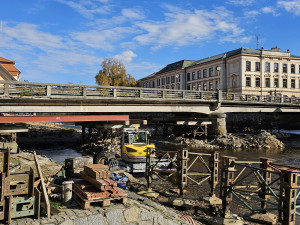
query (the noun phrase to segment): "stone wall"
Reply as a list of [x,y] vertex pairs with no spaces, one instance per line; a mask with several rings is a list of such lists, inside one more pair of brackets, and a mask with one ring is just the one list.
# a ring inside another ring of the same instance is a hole
[[59,224],[64,225],[174,225],[189,224],[180,219],[180,215],[171,209],[156,203],[147,198],[144,198],[133,193],[129,192],[129,197],[127,205],[125,206],[121,204],[113,203],[108,207],[103,208],[99,206],[94,205],[88,210],[83,210],[78,207],[69,208],[61,211],[58,215],[53,216],[49,219],[45,218],[38,219],[26,218],[22,218],[17,220],[13,220],[11,224],[14,225],[23,225],[27,224],[34,225],[42,224],[55,225]]

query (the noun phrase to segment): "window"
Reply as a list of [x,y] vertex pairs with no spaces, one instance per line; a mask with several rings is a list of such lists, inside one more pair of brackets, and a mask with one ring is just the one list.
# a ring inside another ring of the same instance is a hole
[[295,79],[291,79],[291,88],[295,88]]
[[176,82],[180,82],[180,74],[177,74],[176,77]]
[[255,69],[256,71],[260,71],[260,62],[256,62],[255,65]]
[[157,86],[160,86],[160,79],[157,79]]
[[209,91],[213,91],[213,82],[211,80],[209,83]]
[[162,78],[162,85],[165,85],[165,78]]
[[218,81],[215,81],[215,90],[218,90],[219,89],[219,85]]
[[274,63],[274,72],[278,72],[278,63]]
[[250,61],[246,61],[246,71],[251,71],[251,62]]
[[175,76],[171,76],[171,83],[175,83]]
[[192,72],[192,80],[195,80],[196,79],[196,75],[195,72]]
[[207,69],[204,69],[203,72],[203,78],[206,78],[207,76]]
[[190,90],[191,89],[189,84],[188,86],[187,84],[187,90]]
[[274,78],[274,87],[277,88],[279,87],[279,79],[278,78]]
[[287,79],[283,79],[283,88],[287,88]]
[[200,91],[201,91],[201,84],[198,84],[197,90]]
[[295,64],[291,64],[291,73],[295,73]]
[[190,81],[190,73],[187,73],[187,81]]
[[260,78],[256,77],[258,78],[255,78],[255,85],[256,87],[260,87]]
[[266,78],[265,81],[265,85],[266,87],[270,87],[270,78]]
[[166,84],[170,84],[170,77],[167,77],[166,80]]
[[265,64],[265,72],[270,72],[270,64],[271,63],[267,62]]
[[246,77],[246,85],[247,87],[251,87],[251,77]]
[[283,64],[283,73],[287,73],[287,64]]
[[205,81],[203,84],[203,91],[207,91],[207,83]]
[[212,77],[213,75],[213,68],[209,68],[209,77]]
[[197,73],[197,79],[200,79],[201,77],[201,71],[200,69]]

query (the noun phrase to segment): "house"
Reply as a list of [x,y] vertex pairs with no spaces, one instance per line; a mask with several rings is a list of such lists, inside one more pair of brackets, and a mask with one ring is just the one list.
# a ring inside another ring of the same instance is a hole
[[13,61],[6,59],[2,57],[0,57],[0,81],[3,80],[15,81],[19,81],[20,77],[20,73],[21,73],[15,66],[15,61]]

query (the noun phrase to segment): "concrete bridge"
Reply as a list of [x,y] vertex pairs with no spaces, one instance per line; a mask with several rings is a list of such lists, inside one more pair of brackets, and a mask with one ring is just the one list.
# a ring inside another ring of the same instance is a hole
[[218,122],[224,123],[226,113],[253,113],[264,112],[262,113],[300,112],[300,98],[292,97],[293,98],[278,96],[259,96],[231,93],[203,91],[177,90],[128,87],[120,87],[71,84],[43,83],[18,82],[0,81],[0,113],[82,113],[115,114],[162,113],[171,113],[186,116],[192,114],[197,114],[206,115],[210,117],[219,118]]

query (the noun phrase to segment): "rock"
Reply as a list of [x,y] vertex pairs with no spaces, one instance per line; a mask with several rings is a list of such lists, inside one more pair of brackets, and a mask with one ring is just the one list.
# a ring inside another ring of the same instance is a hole
[[107,220],[108,224],[111,225],[118,225],[122,224],[122,210],[118,210],[120,209],[116,210],[112,210],[108,212],[106,212],[106,215],[105,213]]
[[128,222],[138,222],[138,221],[140,217],[140,210],[136,207],[131,207],[133,208],[126,209],[123,213],[124,217],[127,223]]
[[271,213],[267,212],[266,214],[259,213],[251,215],[249,219],[250,221],[259,223],[263,224],[272,225],[277,224],[278,217],[275,215]]

